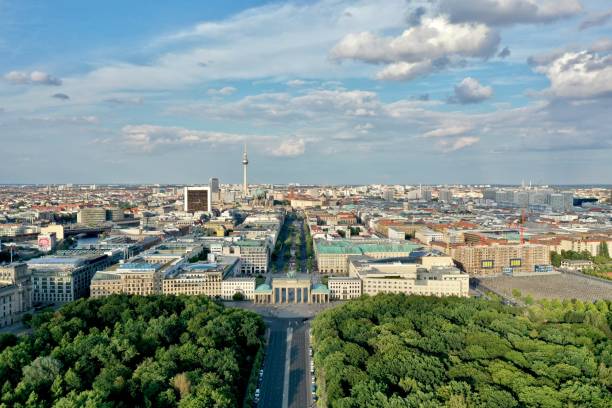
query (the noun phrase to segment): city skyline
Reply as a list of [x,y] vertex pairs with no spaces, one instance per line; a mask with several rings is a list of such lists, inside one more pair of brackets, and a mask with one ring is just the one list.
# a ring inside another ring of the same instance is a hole
[[211,2],[204,7],[192,1],[164,4],[108,2],[83,5],[69,0],[58,6],[45,2],[0,0],[0,78],[0,139],[5,153],[0,164],[0,183],[120,183],[205,184],[210,176],[238,185],[244,176],[239,164],[245,142],[249,151],[249,183],[358,184],[520,184],[523,179],[539,184],[610,184],[612,175],[610,119],[608,113],[612,108],[612,8],[605,0],[502,0],[385,2],[385,8],[363,1],[271,2],[261,1]]

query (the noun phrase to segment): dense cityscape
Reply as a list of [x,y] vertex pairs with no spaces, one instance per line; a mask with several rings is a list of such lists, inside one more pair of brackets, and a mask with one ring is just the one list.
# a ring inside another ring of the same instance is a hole
[[171,2],[138,0],[0,0],[0,408],[612,408],[612,3],[608,0],[175,0]]
[[[103,308],[129,302],[124,295],[148,296],[165,317],[164,307],[177,307],[182,317],[188,304],[167,306],[159,296],[178,296],[181,303],[196,295],[223,302],[233,310],[246,309],[263,315],[269,330],[263,341],[263,322],[254,323],[250,340],[234,339],[255,354],[236,357],[242,377],[249,376],[248,366],[259,373],[248,390],[244,379],[228,383],[230,400],[226,405],[218,401],[209,406],[236,406],[239,397],[257,406],[308,406],[318,402],[335,406],[353,388],[329,361],[336,349],[351,358],[345,363],[358,367],[363,345],[373,342],[374,329],[350,328],[333,317],[333,313],[345,314],[341,308],[326,309],[352,301],[387,303],[386,293],[403,296],[391,302],[409,303],[389,313],[402,315],[401,310],[429,310],[431,322],[419,330],[429,341],[441,315],[464,307],[479,331],[473,347],[468,341],[461,357],[469,362],[477,342],[503,342],[478,322],[480,310],[491,308],[513,326],[511,310],[503,307],[525,307],[532,313],[547,313],[551,301],[576,315],[566,322],[586,324],[588,304],[602,315],[590,323],[606,338],[609,334],[610,312],[606,313],[612,294],[612,190],[608,185],[590,187],[457,185],[439,186],[373,185],[353,186],[251,185],[247,178],[249,162],[245,151],[242,162],[243,184],[225,184],[213,176],[205,185],[2,185],[0,292],[3,339],[10,344],[12,334],[36,333],[67,320],[79,308]],[[173,391],[196,382],[213,381],[176,372]],[[604,383],[588,400],[596,406],[611,399]],[[427,353],[430,363],[422,362],[425,377],[433,376],[439,358]],[[351,391],[355,406],[366,406],[369,395]],[[154,406],[172,404],[160,395],[151,396]],[[602,382],[609,371],[603,359],[599,368]],[[112,400],[119,397],[106,394],[90,401]],[[21,394],[9,394],[7,400],[17,404]],[[426,297],[454,299],[432,304]],[[317,369],[326,373],[325,383],[317,379]],[[513,398],[498,390],[492,398]],[[420,399],[408,392],[418,405],[432,398]],[[417,383],[402,383],[400,387],[423,387]],[[142,397],[137,394],[130,397],[137,405]],[[321,312],[314,321],[311,333],[309,319]],[[180,323],[169,321],[165,331]],[[418,325],[416,321],[406,322],[407,327]],[[380,389],[381,397],[391,391]]]

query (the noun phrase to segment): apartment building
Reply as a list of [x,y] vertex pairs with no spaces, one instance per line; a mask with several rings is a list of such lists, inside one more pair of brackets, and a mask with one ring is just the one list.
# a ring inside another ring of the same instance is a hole
[[612,256],[612,237],[605,234],[579,234],[581,235],[563,236],[556,235],[536,237],[530,241],[535,243],[547,245],[550,251],[555,251],[560,253],[562,250],[580,252],[587,251],[593,256],[600,255],[600,246],[602,242],[606,242],[608,249],[608,256]]
[[547,245],[531,244],[495,244],[493,245],[462,245],[452,246],[450,250],[452,258],[470,275],[483,276],[500,274],[510,269],[514,272],[533,272],[536,265],[550,265],[550,259],[549,251]]
[[21,320],[25,312],[29,311],[32,307],[32,295],[31,274],[25,263],[14,263],[6,266],[0,266],[0,327],[10,325]]

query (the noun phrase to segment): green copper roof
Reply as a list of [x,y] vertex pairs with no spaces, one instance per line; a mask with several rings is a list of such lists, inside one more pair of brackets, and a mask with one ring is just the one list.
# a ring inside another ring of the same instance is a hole
[[360,255],[376,252],[386,252],[409,253],[416,249],[421,247],[421,245],[410,243],[362,243],[345,240],[331,241],[326,241],[318,240],[316,243],[318,253],[325,254],[337,254]]
[[326,285],[322,284],[315,284],[311,291],[312,294],[330,294],[330,291]]
[[264,284],[259,285],[255,290],[256,293],[265,293],[272,292],[272,289],[270,285],[264,283]]

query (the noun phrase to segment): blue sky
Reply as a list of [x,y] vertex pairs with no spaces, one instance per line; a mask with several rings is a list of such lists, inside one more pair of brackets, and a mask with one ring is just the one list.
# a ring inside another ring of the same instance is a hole
[[58,1],[0,0],[0,183],[105,183],[198,183],[216,175],[223,182],[239,182],[242,145],[248,143],[251,180],[256,183],[520,183],[523,179],[541,183],[612,183],[612,4],[605,0],[495,0],[279,1],[98,1]]

